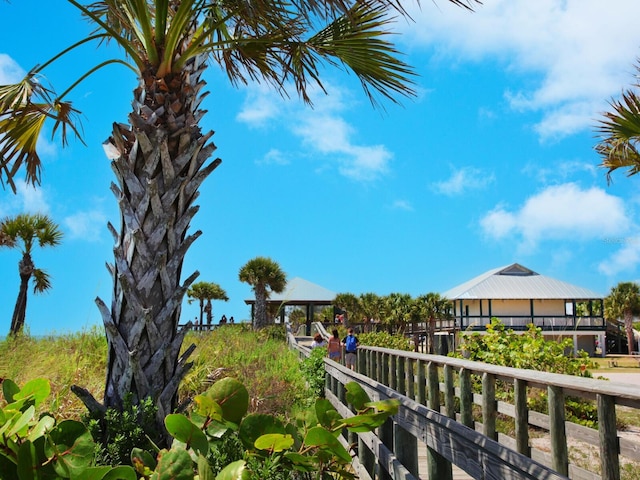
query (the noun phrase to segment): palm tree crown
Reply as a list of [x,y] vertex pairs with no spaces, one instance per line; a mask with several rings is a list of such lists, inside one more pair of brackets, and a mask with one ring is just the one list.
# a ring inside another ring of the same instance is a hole
[[634,317],[640,314],[640,285],[634,282],[621,282],[611,289],[610,293],[605,299],[605,318],[610,321],[617,321],[623,318],[626,332],[629,352],[635,351],[635,340],[633,328],[633,321]]
[[239,271],[239,280],[250,285],[255,293],[256,298],[254,320],[254,328],[259,329],[268,325],[269,321],[267,317],[266,300],[269,298],[270,292],[281,293],[286,288],[286,274],[275,261],[266,257],[256,257],[245,264]]

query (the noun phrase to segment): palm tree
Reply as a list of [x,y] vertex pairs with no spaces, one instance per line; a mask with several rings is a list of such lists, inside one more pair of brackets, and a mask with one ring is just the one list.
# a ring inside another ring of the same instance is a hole
[[267,311],[267,300],[270,296],[270,292],[282,293],[286,286],[286,275],[277,263],[271,259],[266,257],[256,257],[245,264],[239,271],[239,280],[250,285],[255,293],[255,309],[253,321],[254,329],[261,329],[268,325],[269,321]]
[[343,311],[343,326],[348,328],[351,314],[356,319],[358,318],[360,306],[358,297],[354,294],[346,292],[337,294],[333,301],[333,305]]
[[14,217],[9,217],[0,221],[0,246],[6,246],[10,248],[17,248],[21,250],[22,256],[19,262],[20,287],[13,314],[9,334],[14,336],[21,332],[24,326],[26,314],[29,280],[34,279],[33,286],[34,293],[42,293],[51,288],[50,276],[43,270],[35,267],[31,254],[36,244],[41,247],[56,246],[61,242],[63,235],[56,224],[44,214],[21,214]]
[[430,293],[417,297],[414,301],[414,307],[418,312],[419,317],[427,321],[427,336],[428,342],[427,349],[427,353],[435,353],[435,334],[436,320],[452,319],[451,306],[451,302],[447,299],[442,297],[437,293]]
[[635,351],[635,342],[633,324],[633,317],[640,314],[640,286],[634,282],[621,282],[611,289],[610,293],[605,299],[605,319],[617,322],[620,317],[624,319],[625,330],[627,337],[628,349],[629,353]]
[[[640,154],[638,150],[638,145],[640,141],[640,96],[630,88],[623,92],[621,101],[612,100],[610,104],[613,111],[604,113],[604,118],[600,120],[597,130],[602,138],[596,147],[596,151],[602,156],[601,166],[608,169],[607,178],[610,182],[612,172],[619,168],[627,168],[627,175],[632,176],[640,172]],[[636,83],[633,87],[640,88],[640,83]],[[640,63],[636,68],[640,71]]]
[[199,301],[200,312],[199,323],[202,329],[204,312],[207,316],[207,325],[210,326],[212,322],[212,300],[219,300],[228,301],[229,299],[224,289],[219,284],[212,282],[198,282],[191,285],[191,287],[187,290],[188,302],[191,303],[194,299]]
[[376,294],[371,292],[365,293],[359,295],[359,313],[363,316],[365,323],[367,323],[378,320],[381,320],[380,316],[383,309],[383,298]]
[[[213,132],[203,132],[199,124],[205,112],[199,107],[206,94],[203,75],[210,64],[218,65],[234,85],[255,81],[267,83],[284,95],[294,89],[304,101],[310,103],[309,88],[322,87],[321,72],[326,64],[344,66],[356,75],[373,104],[377,103],[376,94],[395,102],[398,95],[413,96],[412,69],[400,60],[393,44],[388,41],[388,28],[395,14],[407,16],[400,0],[265,2],[190,0],[104,0],[82,5],[79,0],[66,0],[96,27],[93,35],[80,40],[50,60],[33,68],[19,84],[0,87],[0,182],[15,190],[14,175],[24,169],[28,183],[40,183],[41,162],[36,148],[44,123],[53,120],[52,132],[59,133],[64,146],[71,131],[79,137],[78,112],[66,98],[80,82],[105,65],[122,64],[130,68],[140,80],[134,91],[129,124],[115,122],[105,148],[118,182],[111,187],[117,199],[121,216],[119,229],[109,224],[115,243],[113,265],[108,266],[113,280],[111,306],[97,298],[109,345],[104,402],[101,406],[86,390],[74,387],[89,409],[98,414],[107,407],[121,408],[126,395],[132,395],[134,403],[150,396],[158,408],[157,423],[162,428],[164,418],[176,406],[178,384],[192,365],[187,361],[194,347],[181,349],[186,329],[178,329],[183,295],[198,276],[197,272],[181,278],[185,254],[202,232],[187,233],[198,207],[194,205],[200,185],[222,161],[209,159],[216,147],[210,142]],[[51,63],[60,60],[90,42],[116,44],[124,55],[92,67],[60,95],[39,81]],[[467,9],[478,0],[448,0]]]
[[392,293],[383,298],[384,322],[396,327],[396,332],[404,332],[407,324],[410,320],[410,312],[412,304],[412,297],[408,294]]

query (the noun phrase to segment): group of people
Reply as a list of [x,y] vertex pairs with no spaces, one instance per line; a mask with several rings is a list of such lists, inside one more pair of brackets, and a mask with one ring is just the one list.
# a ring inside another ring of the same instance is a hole
[[219,325],[224,325],[228,323],[233,324],[234,324],[234,319],[233,315],[228,321],[226,315],[223,314],[219,322]]
[[357,355],[357,349],[359,342],[357,338],[354,334],[353,328],[349,328],[347,336],[344,339],[340,340],[338,330],[333,328],[332,335],[327,342],[320,333],[316,333],[310,348],[327,348],[327,356],[335,361],[340,362],[342,357],[342,346],[345,350],[345,366],[353,370],[355,370]]

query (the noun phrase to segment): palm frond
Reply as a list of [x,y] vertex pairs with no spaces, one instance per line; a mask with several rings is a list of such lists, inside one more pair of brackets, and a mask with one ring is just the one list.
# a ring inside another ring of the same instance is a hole
[[51,288],[51,278],[49,274],[43,270],[36,268],[33,272],[33,280],[34,278],[33,289],[34,293],[43,293]]
[[620,101],[613,100],[610,104],[613,110],[605,113],[596,130],[602,138],[595,148],[602,158],[601,167],[607,168],[607,180],[611,182],[611,173],[620,168],[627,168],[626,176],[632,176],[640,172],[640,155],[638,151],[638,145],[640,141],[640,97],[633,91],[624,92]]

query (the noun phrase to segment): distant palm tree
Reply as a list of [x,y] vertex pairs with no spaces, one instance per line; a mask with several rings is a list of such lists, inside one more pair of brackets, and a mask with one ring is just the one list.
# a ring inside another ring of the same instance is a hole
[[224,289],[219,284],[212,282],[198,282],[191,285],[187,292],[189,298],[188,302],[190,303],[194,300],[198,300],[200,309],[199,325],[202,329],[203,321],[203,316],[205,312],[207,316],[207,325],[210,326],[212,321],[212,300],[219,300],[228,301],[229,299]]
[[414,301],[414,307],[417,311],[419,316],[427,322],[427,336],[428,342],[427,349],[427,353],[435,353],[435,338],[436,320],[452,319],[451,308],[451,302],[437,293],[430,293],[417,297]]
[[410,294],[392,293],[384,297],[382,304],[384,312],[384,322],[395,327],[397,332],[401,331],[404,332],[407,324],[410,320],[411,309],[413,302]]
[[252,286],[255,296],[255,308],[253,322],[254,329],[262,329],[270,323],[267,314],[267,300],[270,296],[270,292],[282,293],[286,286],[286,275],[277,263],[271,259],[266,257],[256,257],[245,264],[239,271],[239,280]]
[[[340,293],[336,295],[333,301],[333,305],[344,312],[342,315],[344,327],[348,327],[350,320],[357,320],[360,313],[360,303],[358,297],[354,294],[346,292],[344,293]],[[332,319],[333,322],[336,319]]]
[[50,276],[43,270],[35,267],[31,254],[36,243],[39,247],[55,246],[60,243],[63,235],[56,224],[44,214],[21,214],[11,218],[6,218],[0,221],[0,246],[21,249],[22,257],[19,263],[20,287],[13,314],[9,334],[13,336],[19,333],[23,328],[25,322],[29,281],[33,278],[34,282],[33,287],[35,293],[41,293],[51,288]]
[[[604,113],[604,118],[600,120],[597,130],[602,139],[596,147],[596,151],[602,156],[602,166],[608,169],[607,177],[610,181],[612,172],[619,168],[628,168],[627,175],[632,176],[640,172],[640,154],[638,150],[640,139],[640,97],[632,88],[623,92],[621,101],[615,100],[611,102],[612,111]],[[634,88],[640,88],[640,83],[635,83]],[[640,73],[640,64],[636,67]]]
[[629,353],[636,351],[633,327],[633,322],[634,316],[640,315],[640,286],[634,282],[620,282],[618,285],[612,288],[610,293],[605,299],[605,319],[617,322],[621,317],[624,321]]

